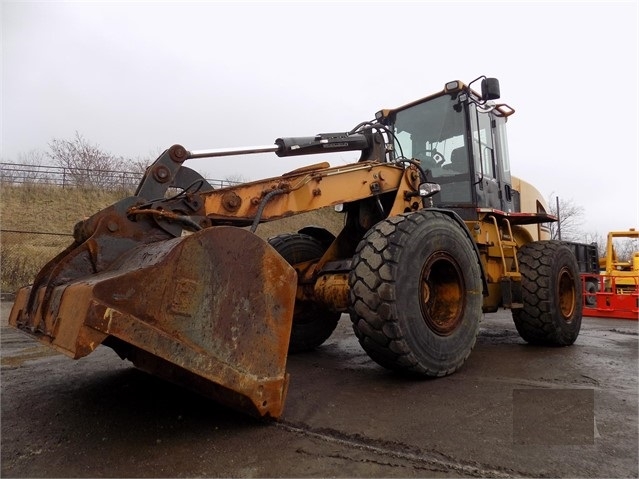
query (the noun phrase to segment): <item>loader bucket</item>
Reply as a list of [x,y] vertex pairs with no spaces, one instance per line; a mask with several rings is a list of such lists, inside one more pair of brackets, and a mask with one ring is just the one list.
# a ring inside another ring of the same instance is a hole
[[[18,293],[10,317],[10,323],[75,359],[88,355],[101,343],[113,348],[121,357],[130,359],[138,368],[209,396],[224,404],[259,417],[266,416],[277,418],[282,412],[288,380],[285,370],[296,288],[296,271],[266,242],[246,230],[228,225],[205,229],[187,236],[137,245],[123,253],[101,271],[64,282],[65,274],[58,274],[57,279],[21,289]],[[70,257],[75,251],[71,248],[64,252]],[[84,249],[91,251],[98,247],[94,244]],[[56,265],[45,268],[56,273]]]

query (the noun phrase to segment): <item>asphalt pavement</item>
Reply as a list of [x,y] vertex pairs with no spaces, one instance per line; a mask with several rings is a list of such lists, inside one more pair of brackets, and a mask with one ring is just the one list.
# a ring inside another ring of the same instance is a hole
[[476,347],[462,369],[449,377],[431,380],[417,380],[394,374],[373,363],[359,346],[345,315],[333,336],[317,351],[289,356],[288,369],[291,376],[284,414],[279,421],[256,420],[144,373],[102,345],[88,357],[75,361],[48,349],[6,324],[11,303],[1,302],[1,477],[638,477],[638,321],[584,318],[580,336],[573,346],[562,348],[532,347],[519,338],[508,310],[484,316]]

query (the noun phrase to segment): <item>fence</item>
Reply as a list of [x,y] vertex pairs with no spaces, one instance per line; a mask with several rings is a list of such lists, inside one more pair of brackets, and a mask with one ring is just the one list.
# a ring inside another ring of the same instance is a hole
[[[134,191],[142,178],[143,172],[139,171],[99,170],[84,168],[75,168],[45,165],[31,165],[16,163],[0,162],[0,183],[7,185],[44,184],[59,186],[64,188],[73,187],[86,187],[101,188],[113,190],[127,190]],[[239,182],[217,179],[207,179],[213,188],[220,188],[233,185]]]
[[[17,288],[31,283],[43,266],[73,241],[72,235],[68,233],[59,233],[48,231],[24,231],[8,229],[0,229],[0,290],[2,294],[14,292]],[[101,170],[96,171],[87,169],[0,162],[0,185],[4,187],[16,187],[36,185],[41,186],[52,186],[66,188],[84,188],[89,187],[102,191],[126,191],[128,195],[133,193],[142,177],[142,173],[133,171]],[[213,188],[220,188],[238,183],[227,180],[207,179]],[[30,195],[29,188],[24,188],[25,194]]]
[[44,165],[30,165],[2,162],[0,166],[0,181],[4,184],[16,185],[29,184],[45,184],[65,187],[85,187],[89,186],[101,188],[126,190],[135,189],[142,175],[138,172],[110,170],[95,170],[79,168],[72,168]]

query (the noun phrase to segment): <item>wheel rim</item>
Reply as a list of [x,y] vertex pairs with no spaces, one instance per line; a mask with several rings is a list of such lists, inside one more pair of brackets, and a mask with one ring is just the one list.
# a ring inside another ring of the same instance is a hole
[[443,336],[450,335],[460,324],[463,316],[464,304],[463,299],[466,293],[462,273],[456,261],[448,254],[441,252],[431,256],[422,269],[420,281],[420,301],[422,316],[429,328],[437,334]]
[[559,274],[558,289],[557,295],[559,302],[559,309],[564,319],[568,323],[572,321],[572,316],[576,307],[576,291],[573,278],[568,268],[562,268]]

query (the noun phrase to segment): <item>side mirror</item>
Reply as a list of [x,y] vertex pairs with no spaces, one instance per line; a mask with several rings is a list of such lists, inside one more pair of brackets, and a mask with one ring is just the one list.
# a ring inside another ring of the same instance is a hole
[[481,83],[481,90],[482,100],[485,101],[499,99],[500,97],[500,88],[498,79],[494,78],[484,78]]

